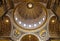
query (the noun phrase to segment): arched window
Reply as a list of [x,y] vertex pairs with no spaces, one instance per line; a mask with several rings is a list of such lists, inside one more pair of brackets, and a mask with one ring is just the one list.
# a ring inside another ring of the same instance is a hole
[[54,16],[50,19],[49,26],[49,30],[50,36],[55,37],[53,38],[58,37],[59,37],[59,33],[60,35],[59,30],[59,23],[56,16]]
[[5,16],[3,17],[3,21],[1,17],[0,19],[0,36],[9,36],[11,32],[11,23],[9,17]]

